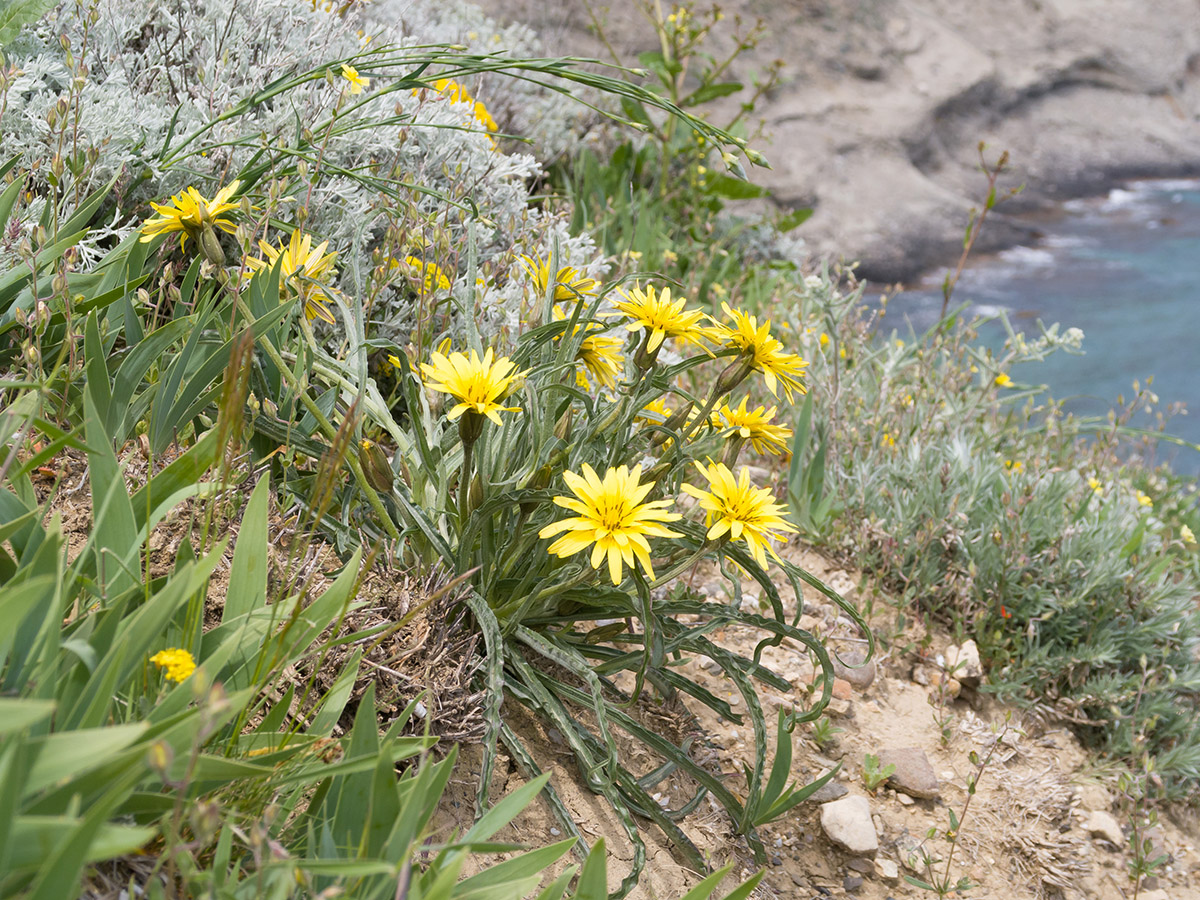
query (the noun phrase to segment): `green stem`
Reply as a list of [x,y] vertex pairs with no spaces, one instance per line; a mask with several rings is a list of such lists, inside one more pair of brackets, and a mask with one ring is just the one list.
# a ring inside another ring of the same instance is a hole
[[[331,441],[335,439],[337,430],[299,383],[276,349],[269,340],[263,340],[258,344],[278,369],[291,390],[298,396],[302,404],[314,418],[325,437]],[[376,491],[369,484],[356,454],[352,453],[345,456],[360,489],[391,539],[399,540],[400,535]],[[256,320],[244,299],[231,284],[226,273],[219,269],[219,279],[232,296],[239,312],[249,324]]]

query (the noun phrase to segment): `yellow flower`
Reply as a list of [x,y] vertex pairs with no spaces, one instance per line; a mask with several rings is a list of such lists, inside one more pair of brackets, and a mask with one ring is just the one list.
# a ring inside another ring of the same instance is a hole
[[435,287],[442,291],[450,291],[451,283],[449,279],[436,263],[424,261],[414,256],[406,256],[404,262],[413,278],[421,282],[422,288],[421,293],[427,295],[433,293]]
[[700,310],[684,310],[686,297],[673,302],[669,286],[659,292],[652,286],[648,286],[644,292],[636,285],[628,292],[623,290],[619,292],[625,299],[614,301],[615,308],[634,320],[625,326],[628,331],[649,330],[650,334],[646,352],[652,354],[656,352],[666,337],[673,337],[702,346],[702,339],[713,340],[712,330],[699,324],[705,316]]
[[994,377],[994,384],[998,387],[1009,387],[1012,383],[1012,378],[1006,373],[1001,373]]
[[403,366],[399,356],[390,353],[387,357],[388,362],[398,373],[403,371]]
[[889,432],[884,432],[880,440],[880,446],[888,448],[894,448],[896,444],[895,439]]
[[1149,508],[1153,508],[1153,502],[1151,498],[1140,490],[1136,490],[1136,498],[1139,505]]
[[[576,300],[593,293],[597,285],[596,280],[586,276],[573,267],[560,267],[555,278],[554,302],[559,302]],[[537,291],[537,296],[540,300],[545,296],[549,286],[549,262],[522,255],[522,264],[532,281]]]
[[261,239],[258,246],[266,258],[246,259],[247,266],[256,272],[268,269],[279,262],[281,293],[300,297],[304,303],[304,312],[309,321],[318,318],[334,326],[336,321],[329,307],[332,300],[325,286],[336,271],[333,267],[337,254],[324,252],[328,245],[326,240],[313,249],[311,236],[298,228],[293,231],[286,245],[282,241],[277,249]]
[[766,552],[780,560],[770,542],[786,539],[781,532],[797,532],[796,528],[782,518],[786,513],[786,508],[776,503],[770,489],[756,487],[749,482],[749,469],[743,466],[737,479],[724,463],[711,463],[707,468],[697,461],[696,467],[709,483],[710,490],[706,491],[685,483],[680,488],[698,500],[706,513],[707,536],[709,540],[718,540],[727,535],[734,540],[743,539],[759,566],[766,567]]
[[341,76],[349,82],[351,94],[356,95],[362,93],[364,88],[369,87],[370,79],[359,75],[358,71],[353,67],[347,64],[342,64],[341,69]]
[[727,346],[740,350],[743,359],[755,370],[762,372],[768,388],[774,396],[778,397],[777,386],[782,386],[790,403],[793,399],[793,391],[803,394],[808,390],[802,381],[808,363],[798,355],[785,352],[782,343],[770,334],[770,320],[766,321],[759,327],[756,317],[730,308],[727,303],[722,303],[723,311],[735,321],[736,329],[721,323],[721,337]]
[[649,424],[660,424],[666,421],[672,414],[672,409],[666,405],[666,396],[659,396],[644,406],[641,413],[635,416],[635,420]]
[[819,345],[823,348],[827,346],[830,341],[830,338],[828,334],[822,331],[819,336]]
[[[583,338],[575,357],[601,385],[611,390],[615,388],[617,379],[623,372],[623,357],[620,351],[622,344],[620,339],[606,336],[595,332],[602,331],[602,327],[594,323],[574,325],[573,336],[582,331],[587,335]],[[562,321],[567,318],[566,314],[556,308],[553,315],[555,321]],[[579,373],[583,378],[581,386],[590,391],[590,384],[583,373]]]
[[165,679],[179,683],[191,675],[196,668],[195,660],[189,651],[177,648],[159,650],[149,661],[165,671]]
[[181,251],[185,247],[188,237],[200,242],[200,233],[205,225],[210,225],[232,234],[237,230],[234,222],[223,214],[238,208],[238,203],[231,200],[241,184],[236,180],[218,191],[212,201],[207,201],[193,186],[173,196],[169,205],[150,203],[157,215],[143,223],[140,242],[148,242],[158,235],[179,231]]
[[724,404],[717,410],[713,423],[722,430],[722,436],[729,437],[736,435],[743,439],[749,439],[755,451],[761,454],[767,452],[778,455],[788,454],[787,440],[792,437],[793,432],[788,428],[770,423],[777,411],[775,406],[766,411],[762,405],[753,410],[747,410],[748,397],[744,397],[738,407],[732,409],[728,404]]
[[1103,486],[1101,482],[1094,477],[1088,477],[1088,487],[1096,494],[1101,494],[1103,491]]
[[634,566],[635,557],[648,578],[654,579],[647,537],[680,537],[660,523],[679,520],[681,515],[666,511],[672,500],[643,501],[654,486],[653,482],[640,484],[641,466],[610,468],[602,481],[588,464],[583,463],[581,476],[569,471],[563,472],[563,479],[576,497],[556,496],[554,503],[578,515],[544,526],[538,536],[545,539],[566,531],[547,550],[564,559],[592,546],[590,561],[595,570],[607,556],[609,574],[614,586],[621,583],[624,565]]
[[468,90],[462,85],[450,79],[440,79],[434,82],[434,88],[448,98],[451,103],[467,103],[473,105],[474,118],[490,132],[498,131],[498,125],[483,103],[475,100]]
[[1191,548],[1197,544],[1196,537],[1188,525],[1182,524],[1180,530],[1180,535],[1183,543]]
[[1017,472],[1021,471],[1023,468],[1023,463],[1018,460],[1006,460],[1004,464],[1005,468],[1010,471]]
[[506,394],[514,381],[527,373],[515,371],[516,365],[504,356],[493,361],[493,350],[488,348],[482,361],[472,349],[469,358],[461,352],[453,352],[448,357],[435,350],[431,355],[431,363],[422,363],[421,368],[431,389],[452,395],[460,402],[448,412],[448,419],[453,421],[467,411],[486,416],[497,425],[503,424],[497,411],[518,411],[519,407],[503,407],[499,402]]

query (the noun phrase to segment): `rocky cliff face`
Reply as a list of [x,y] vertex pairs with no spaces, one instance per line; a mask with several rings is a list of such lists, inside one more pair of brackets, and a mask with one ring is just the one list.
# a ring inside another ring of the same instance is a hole
[[[802,230],[814,254],[862,260],[862,274],[879,281],[904,280],[957,255],[969,208],[979,202],[987,185],[978,170],[977,144],[987,142],[993,159],[1003,148],[1012,152],[1011,186],[1025,183],[1025,193],[1002,209],[982,235],[983,249],[1022,240],[1030,229],[1002,214],[1046,207],[1061,198],[1097,191],[1123,177],[1200,174],[1200,0],[734,0],[723,5],[728,20],[763,18],[771,25],[762,44],[742,61],[738,75],[746,78],[776,57],[784,62],[781,83],[759,110],[766,123],[771,171],[754,173],[782,208],[813,205],[815,213]],[[539,5],[528,0],[483,0],[494,16],[522,20],[540,30],[555,53],[597,53],[584,0]],[[638,51],[654,48],[653,35],[633,0],[611,0],[603,17],[616,46],[634,60]]]

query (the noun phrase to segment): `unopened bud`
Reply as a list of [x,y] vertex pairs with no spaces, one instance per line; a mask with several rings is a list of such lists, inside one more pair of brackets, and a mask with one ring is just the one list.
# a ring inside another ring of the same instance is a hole
[[661,429],[655,432],[650,441],[650,447],[657,447],[670,439],[669,431],[678,431],[683,428],[688,421],[695,404],[689,401],[684,407],[676,411],[663,422]]
[[224,251],[221,246],[214,229],[210,223],[205,223],[201,229],[199,242],[204,257],[214,265],[223,267],[226,262]]
[[359,444],[358,453],[359,461],[367,481],[376,491],[391,493],[394,481],[394,475],[390,461],[383,449],[377,443],[364,438]]
[[574,410],[574,406],[568,406],[567,410],[560,418],[555,427],[554,433],[557,438],[565,443],[569,442],[573,424]]
[[477,472],[472,479],[469,489],[467,507],[468,513],[472,512],[479,508],[482,504],[484,499],[484,494],[481,476]]
[[37,334],[42,335],[50,323],[51,315],[48,305],[43,301],[39,300],[36,306],[34,315],[36,324],[35,327]]
[[174,757],[173,749],[166,741],[160,740],[150,745],[147,752],[147,766],[165,780]]

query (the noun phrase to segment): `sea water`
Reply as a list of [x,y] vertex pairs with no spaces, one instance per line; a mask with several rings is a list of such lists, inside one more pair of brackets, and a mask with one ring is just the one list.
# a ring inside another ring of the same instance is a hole
[[[1067,409],[1083,416],[1103,416],[1121,398],[1131,400],[1135,379],[1144,387],[1151,378],[1163,412],[1174,403],[1185,409],[1168,420],[1167,432],[1200,445],[1200,180],[1132,181],[1102,197],[1067,201],[1056,215],[1035,223],[1042,236],[1034,245],[1014,247],[993,257],[970,262],[954,293],[952,307],[967,301],[966,315],[993,316],[1002,310],[1013,327],[1032,341],[1041,335],[1038,322],[1082,329],[1084,356],[1073,356],[1060,351],[1043,361],[1015,366],[1010,375],[1017,384],[1046,385],[1052,397],[1064,400]],[[885,324],[896,328],[905,319],[917,333],[935,323],[940,312],[942,272],[890,300]],[[1177,472],[1200,473],[1200,451],[1160,443],[1158,458],[1170,460]],[[995,321],[981,329],[981,340],[998,350],[1006,334]],[[1153,425],[1153,419],[1143,414],[1134,424]]]

